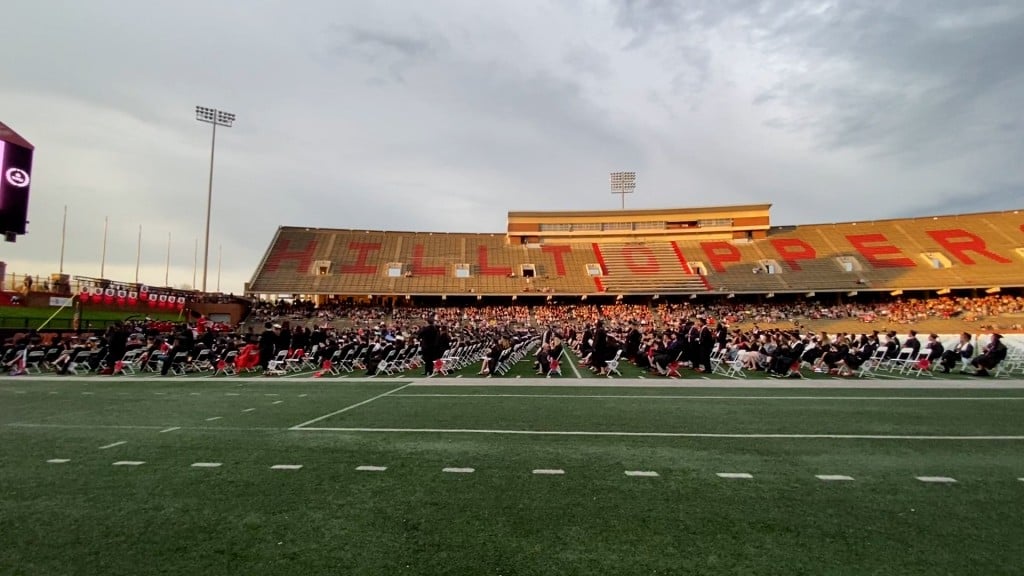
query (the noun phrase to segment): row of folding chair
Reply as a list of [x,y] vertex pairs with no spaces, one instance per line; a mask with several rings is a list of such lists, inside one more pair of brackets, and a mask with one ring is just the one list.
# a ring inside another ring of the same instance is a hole
[[458,371],[464,368],[473,362],[479,360],[484,348],[484,343],[472,343],[468,344],[461,344],[453,348],[450,348],[443,353],[441,358],[435,361],[433,374],[440,374],[445,376]]
[[515,344],[511,347],[504,350],[499,358],[498,366],[495,371],[499,375],[504,375],[521,360],[540,342],[540,338],[532,338]]

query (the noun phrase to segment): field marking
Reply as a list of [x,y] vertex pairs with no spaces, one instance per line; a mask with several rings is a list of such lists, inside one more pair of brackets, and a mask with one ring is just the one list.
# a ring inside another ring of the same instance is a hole
[[114,466],[139,466],[144,464],[144,461],[118,461],[111,464]]
[[[562,380],[539,378],[523,378],[517,383],[510,379],[504,384],[502,380],[477,378],[443,379],[420,377],[412,380],[416,385],[429,386],[459,385],[466,386],[513,386],[523,384],[533,384],[543,386],[594,387],[670,387],[777,388],[852,388],[872,389],[884,388],[983,389],[1024,389],[1024,378],[954,379],[930,378],[926,381],[906,379],[850,380],[806,379],[801,380],[745,379],[737,380],[717,378],[704,380],[705,376],[671,380],[623,378],[609,382],[604,380],[583,378]],[[296,378],[286,382],[282,379],[270,379],[260,376],[237,376],[220,380],[242,384],[259,383],[266,386],[292,386],[295,381],[323,384],[324,380],[311,376]],[[104,380],[94,375],[54,377],[50,374],[19,376],[19,382],[74,383],[96,383]],[[350,380],[372,383],[404,383],[410,379],[386,378],[353,378]],[[174,378],[174,382],[211,383],[210,376],[186,376]],[[127,378],[121,381],[160,379],[158,376]]]
[[161,432],[159,433],[166,433],[174,431],[179,430],[182,428],[180,427],[170,427],[159,431]]
[[288,429],[293,431],[396,433],[444,433],[477,434],[540,435],[650,437],[766,439],[844,439],[867,440],[943,440],[964,441],[968,440],[987,441],[1023,441],[1024,436],[1017,435],[967,436],[943,435],[894,435],[860,434],[795,434],[773,433],[704,433],[656,432],[588,431],[553,431],[531,430],[481,429],[407,428],[330,427],[293,427]]
[[219,420],[223,418],[220,416],[213,416],[215,417],[206,418],[205,421],[209,422]]
[[202,395],[198,392],[192,392],[188,395],[193,396],[199,396]]
[[404,393],[392,395],[396,397],[453,398],[469,398],[473,397],[490,398],[546,398],[569,399],[674,399],[713,400],[818,400],[899,401],[979,401],[1024,400],[1024,396],[1002,397],[972,397],[960,396],[956,397],[872,396],[782,396],[760,395],[640,395],[618,394],[588,394],[584,395],[562,394],[493,394],[489,393],[475,394],[431,393]]
[[97,448],[100,450],[105,450],[126,444],[128,442],[126,441],[119,441]]
[[280,395],[277,393],[265,393],[264,396],[271,397],[275,397]]
[[536,475],[564,475],[565,471],[562,469],[536,469],[531,472]]
[[298,470],[302,468],[302,465],[284,464],[272,465],[271,468],[273,470]]
[[454,379],[434,379],[414,380],[415,387],[495,387],[582,388],[684,388],[765,389],[837,389],[892,390],[897,389],[972,390],[1024,390],[1024,379],[972,380],[961,379],[953,380],[867,380],[863,379],[838,381],[819,379],[784,380],[764,379],[646,379],[618,378],[611,381],[595,378],[563,379],[528,378],[517,381],[510,379],[492,379],[470,378]]
[[70,462],[70,459],[48,459],[46,462],[50,464],[62,464]]
[[624,472],[626,476],[633,477],[657,477],[660,475],[654,471],[644,471],[628,470]]
[[215,462],[196,462],[191,465],[192,468],[214,468],[221,467],[223,463]]
[[382,472],[387,470],[387,467],[375,466],[361,465],[356,467],[356,471],[363,471]]
[[307,397],[309,395],[304,393],[305,394],[299,394],[298,397],[301,398]]
[[449,473],[471,473],[475,472],[475,468],[466,468],[450,467],[442,468],[442,472]]
[[921,482],[930,483],[956,483],[957,481],[953,478],[949,477],[933,476],[919,476],[915,478]]
[[153,392],[154,395],[159,395],[163,396],[168,394],[165,392]]
[[307,421],[289,428],[289,430],[298,430],[302,429],[306,426],[351,410],[370,403],[378,399],[382,398],[399,391],[413,384],[408,383],[368,399],[346,407],[336,411]]
[[[10,423],[5,426],[21,428],[63,429],[104,430],[108,429],[115,430],[151,430],[164,431],[165,426],[143,425],[100,425],[84,424],[80,425],[70,424],[46,424],[24,423]],[[190,426],[186,427],[173,427],[167,431],[186,429],[187,430],[214,431],[222,432],[231,431],[254,432],[260,431],[273,432],[285,432],[289,429],[278,427],[269,427],[248,426],[244,427],[222,426]]]
[[282,403],[285,401],[281,400],[279,400],[272,402],[273,405],[277,405]]
[[566,358],[571,367],[574,374],[577,379],[582,379],[582,376],[578,369],[576,365],[576,360],[567,354]]
[[240,396],[240,394],[238,393],[232,393],[228,392],[230,393],[225,393],[225,396]]
[[245,408],[247,409],[243,409],[241,412],[245,413],[252,412],[256,410],[255,408]]
[[1017,481],[1024,482],[1024,477],[1022,477],[1017,479],[1019,480]]
[[823,481],[853,481],[854,479],[853,477],[845,475],[816,475],[816,478]]
[[716,475],[721,478],[728,479],[753,479],[753,475],[746,473],[717,473]]
[[80,394],[85,395],[94,395],[94,392],[83,392]]

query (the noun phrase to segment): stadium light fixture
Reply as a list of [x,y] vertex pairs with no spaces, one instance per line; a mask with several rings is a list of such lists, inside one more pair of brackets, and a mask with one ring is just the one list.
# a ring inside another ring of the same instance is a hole
[[631,194],[635,192],[636,184],[636,172],[612,172],[610,175],[610,188],[612,194],[619,194],[621,198],[621,206],[624,210],[624,199],[626,194]]
[[202,281],[202,290],[205,294],[207,288],[210,227],[211,220],[212,194],[216,137],[217,126],[228,128],[232,127],[236,118],[235,114],[212,108],[200,106],[196,106],[196,120],[212,125],[212,134],[208,188],[204,250],[204,263]]

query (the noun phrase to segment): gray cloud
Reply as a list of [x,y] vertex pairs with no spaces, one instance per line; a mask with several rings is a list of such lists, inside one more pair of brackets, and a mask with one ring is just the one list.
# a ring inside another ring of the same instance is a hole
[[112,217],[107,275],[133,276],[137,225],[144,226],[142,280],[162,283],[167,231],[172,233],[171,283],[191,283],[193,243],[203,232],[209,147],[209,128],[193,121],[193,105],[223,106],[238,115],[238,123],[218,135],[211,257],[224,245],[224,286],[240,291],[279,225],[381,229],[501,232],[507,209],[615,209],[619,202],[608,193],[607,171],[639,170],[639,192],[627,202],[638,208],[770,201],[778,223],[872,219],[942,212],[1018,208],[1024,174],[1019,102],[1024,101],[1024,5],[1014,2],[906,2],[890,5],[853,1],[737,0],[476,3],[454,0],[405,5],[346,2],[271,3],[221,2],[134,3],[127,0],[68,4],[59,11],[31,0],[13,0],[0,21],[0,35],[20,50],[0,52],[2,119],[37,144],[30,234],[2,253],[11,271],[54,272],[63,204],[72,213],[66,266],[72,273],[97,274],[103,216]]

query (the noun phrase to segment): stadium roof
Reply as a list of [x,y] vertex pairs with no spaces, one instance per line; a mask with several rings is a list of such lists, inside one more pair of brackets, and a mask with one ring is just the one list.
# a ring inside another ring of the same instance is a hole
[[711,213],[719,213],[725,211],[758,211],[771,209],[772,203],[762,204],[692,207],[660,209],[599,210],[595,211],[508,211],[508,217],[522,217],[529,218],[562,216],[567,217],[596,217],[619,216],[643,216],[666,215]]

